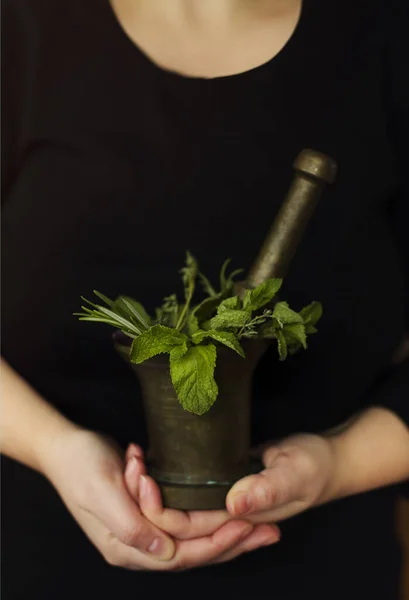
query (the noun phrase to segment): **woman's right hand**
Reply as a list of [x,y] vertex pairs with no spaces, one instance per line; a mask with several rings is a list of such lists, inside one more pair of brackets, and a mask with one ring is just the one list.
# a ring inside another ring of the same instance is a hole
[[177,540],[148,521],[142,513],[127,481],[137,481],[143,473],[143,460],[132,460],[132,454],[138,459],[138,446],[131,445],[126,458],[127,471],[125,475],[125,461],[119,448],[105,437],[90,431],[70,428],[67,432],[53,439],[52,446],[42,453],[43,459],[42,471],[55,487],[68,509],[91,541],[101,553],[109,564],[135,570],[149,570],[172,571],[188,569],[226,560],[230,560],[241,553],[278,540],[278,531],[269,525],[252,525],[242,519],[232,519],[223,511],[214,511],[206,520],[182,518],[183,513],[179,513],[179,522],[185,523]]

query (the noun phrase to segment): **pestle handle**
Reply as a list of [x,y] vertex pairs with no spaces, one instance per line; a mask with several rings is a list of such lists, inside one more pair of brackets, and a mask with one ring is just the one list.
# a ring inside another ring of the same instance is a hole
[[301,240],[319,199],[326,185],[334,182],[337,171],[336,162],[330,157],[317,151],[306,149],[299,154],[294,163],[295,174],[291,186],[283,203],[267,235],[260,251],[250,270],[246,281],[239,284],[238,288],[245,289],[257,287],[269,278],[284,277]]

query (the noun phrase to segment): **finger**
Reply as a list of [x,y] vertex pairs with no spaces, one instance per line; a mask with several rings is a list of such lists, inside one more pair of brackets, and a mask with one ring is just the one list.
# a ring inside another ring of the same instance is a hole
[[299,500],[296,475],[290,465],[286,462],[278,464],[276,459],[274,466],[265,470],[258,474],[249,476],[236,483],[230,491],[226,500],[226,505],[229,512],[234,516],[250,514],[256,512],[270,510],[295,500]]
[[187,511],[187,512],[171,509],[163,508],[160,491],[157,485],[151,477],[143,475],[140,478],[138,502],[142,513],[147,519],[159,528],[174,537],[181,540],[185,540],[204,537],[212,534],[228,521],[232,520],[232,516],[225,510],[199,511]]
[[238,520],[232,520],[221,527],[213,535],[201,538],[177,542],[176,563],[173,567],[179,570],[198,567],[214,561],[237,545],[242,540],[248,537],[253,530],[253,526],[246,521]]
[[206,565],[237,545],[240,540],[246,538],[253,529],[251,525],[245,521],[234,520],[228,523],[213,535],[193,540],[176,542],[176,552],[173,558],[167,562],[154,560],[138,551],[115,540],[110,552],[111,557],[108,562],[133,570],[180,571]]
[[282,458],[286,456],[282,449],[278,445],[273,445],[270,441],[270,444],[266,444],[262,446],[261,452],[261,456],[263,464],[266,468],[272,468],[276,460],[280,457]]
[[262,459],[264,465],[267,466],[265,462],[265,455],[268,450],[269,456],[273,457],[279,454],[280,450],[274,442],[270,440],[269,442],[265,442],[254,447],[250,451],[250,457]]
[[230,550],[226,552],[216,559],[210,564],[216,564],[230,561],[236,558],[240,555],[247,552],[253,551],[261,547],[273,545],[280,540],[280,531],[278,527],[274,525],[262,524],[254,527],[254,530],[242,541]]
[[170,560],[175,552],[175,546],[171,538],[145,519],[134,500],[129,494],[124,481],[120,481],[117,485],[104,486],[99,496],[99,503],[97,509],[90,511],[111,531],[114,536],[124,544],[140,550],[151,555],[160,560]]
[[124,476],[125,483],[129,493],[134,500],[138,502],[138,497],[139,477],[146,473],[146,468],[144,463],[142,459],[132,456],[126,464]]
[[132,443],[128,446],[128,447],[126,451],[125,458],[125,462],[127,462],[133,457],[139,458],[143,460],[144,460],[144,454],[142,449],[139,445]]

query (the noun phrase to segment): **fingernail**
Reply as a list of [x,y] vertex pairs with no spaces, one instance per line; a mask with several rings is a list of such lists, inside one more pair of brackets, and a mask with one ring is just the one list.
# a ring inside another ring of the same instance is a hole
[[137,466],[137,460],[135,457],[131,457],[128,461],[126,466],[125,473],[126,475],[130,475],[133,473]]
[[143,458],[143,451],[141,447],[137,445],[133,445],[133,453],[135,457]]
[[279,542],[280,538],[278,537],[273,537],[269,536],[271,537],[265,539],[260,545],[263,546],[269,546]]
[[141,498],[145,497],[147,492],[147,488],[148,482],[145,476],[141,475],[139,479],[139,493]]
[[238,515],[239,514],[243,514],[247,513],[252,510],[253,506],[251,499],[249,498],[247,494],[241,494],[234,500],[232,506],[234,514]]
[[157,557],[162,557],[166,548],[165,542],[162,538],[156,537],[148,548],[148,552],[153,555]]

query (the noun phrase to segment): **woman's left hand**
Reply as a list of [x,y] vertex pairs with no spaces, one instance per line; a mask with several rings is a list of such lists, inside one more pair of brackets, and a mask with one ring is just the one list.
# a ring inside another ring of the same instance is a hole
[[288,518],[309,508],[320,504],[334,497],[333,488],[336,477],[336,454],[330,438],[306,434],[293,436],[278,443],[265,446],[261,454],[265,469],[259,473],[245,477],[234,485],[227,496],[227,509],[233,517],[244,517],[252,522],[275,522]]

